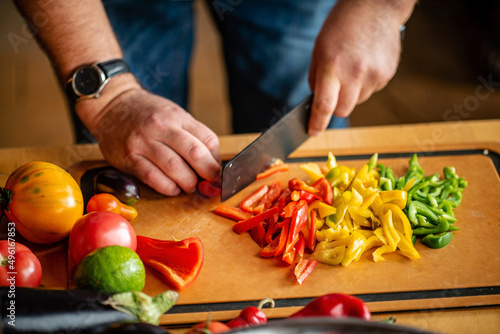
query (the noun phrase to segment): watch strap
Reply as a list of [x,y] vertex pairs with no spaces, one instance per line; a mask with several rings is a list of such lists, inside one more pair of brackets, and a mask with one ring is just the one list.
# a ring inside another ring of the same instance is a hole
[[[99,68],[104,74],[104,80],[101,84],[101,88],[107,83],[109,79],[120,74],[127,73],[131,71],[127,63],[122,59],[114,59],[109,61],[86,66],[94,66]],[[73,84],[73,80],[75,73],[85,66],[81,66],[74,71],[70,79],[66,85],[66,94],[72,106],[82,97],[77,94],[74,89]],[[93,97],[99,97],[97,95]]]

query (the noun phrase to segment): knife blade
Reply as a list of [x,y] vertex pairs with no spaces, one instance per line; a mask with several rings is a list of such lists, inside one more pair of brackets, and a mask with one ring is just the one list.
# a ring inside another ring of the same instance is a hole
[[307,127],[312,99],[312,95],[310,95],[294,108],[283,116],[279,120],[239,153],[223,167],[221,179],[221,202],[225,201],[240,191],[253,182],[258,174],[267,168],[277,159],[284,160],[304,142],[309,138],[307,131]]

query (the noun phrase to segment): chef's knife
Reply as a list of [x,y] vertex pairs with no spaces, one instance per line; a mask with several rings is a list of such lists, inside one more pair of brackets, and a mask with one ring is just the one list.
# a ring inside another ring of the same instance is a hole
[[271,165],[274,160],[279,159],[284,160],[297,148],[310,137],[307,132],[307,127],[312,99],[312,95],[310,95],[291,111],[286,114],[238,154],[223,167],[221,182],[221,202],[226,200],[243,189],[250,184],[255,181],[256,176]]

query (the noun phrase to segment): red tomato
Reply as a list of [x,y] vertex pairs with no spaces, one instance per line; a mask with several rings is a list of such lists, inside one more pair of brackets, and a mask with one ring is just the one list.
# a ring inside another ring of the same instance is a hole
[[217,321],[211,321],[207,323],[205,322],[194,325],[186,334],[198,334],[207,333],[207,329],[209,333],[223,333],[229,331],[231,328],[225,324],[221,322]]
[[137,237],[134,229],[127,219],[118,214],[107,212],[91,212],[78,219],[75,224],[70,233],[69,241],[68,245],[70,254],[76,266],[90,252],[98,248],[114,245],[124,246],[136,251],[137,245]]
[[39,260],[33,252],[27,247],[19,243],[15,243],[14,241],[2,240],[0,242],[0,286],[9,286],[14,285],[18,287],[39,287],[42,277],[42,267]]

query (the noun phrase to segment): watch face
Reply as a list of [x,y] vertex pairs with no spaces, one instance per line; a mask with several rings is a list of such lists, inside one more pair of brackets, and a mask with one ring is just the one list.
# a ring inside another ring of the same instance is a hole
[[77,92],[84,96],[87,95],[91,95],[98,92],[101,83],[100,74],[95,68],[89,67],[84,67],[77,71],[74,77],[73,83],[75,88]]

